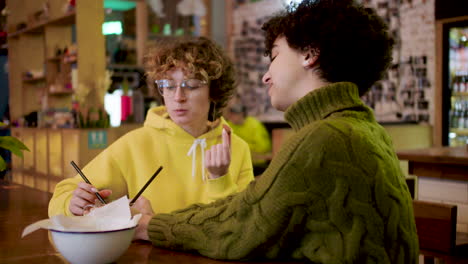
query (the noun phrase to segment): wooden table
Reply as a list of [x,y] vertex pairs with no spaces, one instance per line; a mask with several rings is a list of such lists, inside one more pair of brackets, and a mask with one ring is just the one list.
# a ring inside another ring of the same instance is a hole
[[[0,263],[67,263],[50,243],[48,236],[48,231],[42,229],[32,233],[22,239],[20,237],[24,227],[39,220],[48,218],[47,213],[47,208],[51,195],[47,193],[26,187],[10,183],[0,180]],[[130,248],[126,252],[116,263],[146,263],[179,264],[188,263],[201,264],[239,263],[240,262],[218,261],[198,255],[172,251],[154,247],[148,242],[139,241],[131,244]],[[296,263],[298,262],[261,262],[264,263]],[[244,263],[254,263],[252,262],[241,262]]]
[[[408,173],[419,176],[462,181],[468,181],[468,152],[466,147],[434,147],[432,148],[398,151],[397,155],[400,160],[408,160]],[[426,257],[433,258],[431,257],[441,258],[452,263],[468,263],[468,259],[466,257],[466,253],[464,257],[458,257],[446,252],[442,254],[443,246],[435,251],[441,242],[426,234],[419,237],[421,253]],[[427,226],[434,226],[435,221],[447,220],[442,218],[441,210],[446,210],[442,206],[448,207],[448,205],[443,205],[439,203],[431,206],[427,205],[420,205],[416,206],[420,209],[415,210],[417,228],[421,228],[424,232],[428,232]],[[460,233],[456,232],[456,217],[452,215],[453,209],[450,209],[449,214],[452,226],[450,228],[452,234],[451,241],[452,239],[451,251],[466,252],[466,246],[468,241],[468,235],[465,233]],[[417,202],[413,204],[414,208],[417,203],[425,203],[423,202]],[[426,263],[434,263],[432,258],[432,262]]]
[[433,147],[433,148],[397,151],[397,153],[399,160],[408,160],[409,173],[414,175],[421,176],[455,180],[468,181],[468,152],[466,147]]

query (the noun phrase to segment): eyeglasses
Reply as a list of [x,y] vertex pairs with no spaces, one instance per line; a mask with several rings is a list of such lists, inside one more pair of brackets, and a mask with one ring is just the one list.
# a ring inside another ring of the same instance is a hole
[[[175,80],[167,79],[163,79],[161,80],[156,80],[155,82],[161,95],[169,97],[173,97],[175,95],[177,88],[177,83]],[[203,86],[207,84],[207,82],[203,80],[195,79],[186,79],[181,82],[179,86],[183,91],[185,96],[189,96],[195,93]]]

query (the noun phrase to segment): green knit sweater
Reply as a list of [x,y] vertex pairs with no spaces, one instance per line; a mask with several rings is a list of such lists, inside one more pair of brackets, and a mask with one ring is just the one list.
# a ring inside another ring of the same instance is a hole
[[358,88],[353,83],[336,83],[313,91],[288,108],[285,114],[286,119],[295,131],[294,135],[284,144],[263,175],[252,183],[242,192],[209,204],[197,204],[170,214],[158,214],[150,222],[148,229],[150,239],[154,245],[177,250],[196,251],[203,255],[218,259],[236,259],[273,258],[310,260],[315,263],[417,263],[418,253],[418,243],[412,207],[412,201],[390,139],[383,128],[376,122],[370,109],[363,104],[358,95]]

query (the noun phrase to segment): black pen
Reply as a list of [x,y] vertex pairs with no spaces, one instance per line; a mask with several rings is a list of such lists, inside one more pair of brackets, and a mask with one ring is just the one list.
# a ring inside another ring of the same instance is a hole
[[158,169],[151,177],[142,188],[132,200],[131,199],[130,206],[131,206],[135,203],[138,198],[148,186],[160,172],[163,168],[161,165]]
[[[75,161],[71,161],[70,163],[80,175],[86,183],[92,185],[91,183],[83,173],[79,167],[73,162]],[[102,198],[98,192],[94,192],[97,197],[102,204],[106,204],[106,203],[103,198]]]

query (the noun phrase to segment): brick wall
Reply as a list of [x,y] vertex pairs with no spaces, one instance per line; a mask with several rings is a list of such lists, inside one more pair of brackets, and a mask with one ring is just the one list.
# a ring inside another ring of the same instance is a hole
[[[435,0],[415,0],[411,1],[405,1],[399,6],[400,14],[400,35],[401,39],[400,58],[401,62],[409,62],[411,57],[413,69],[415,70],[412,75],[417,76],[416,81],[420,82],[427,78],[427,86],[416,82],[416,90],[423,90],[422,98],[415,98],[416,102],[422,102],[427,101],[427,109],[416,103],[414,107],[405,109],[417,116],[417,120],[421,120],[420,115],[428,115],[430,123],[434,125],[434,115],[432,114],[434,110],[435,63]],[[421,61],[425,57],[426,61]]]
[[433,93],[435,80],[434,75],[434,64],[435,48],[434,44],[435,34],[435,4],[434,0],[362,0],[364,4],[375,9],[380,16],[387,22],[391,34],[396,41],[394,49],[392,66],[385,77],[374,85],[369,93],[363,97],[364,101],[373,108],[378,122],[397,122],[406,121],[433,124]]

